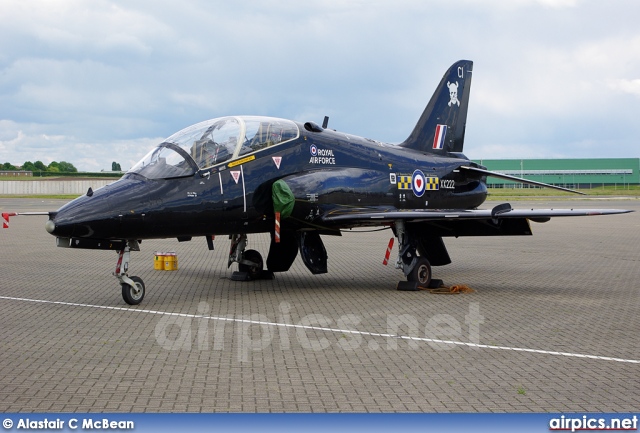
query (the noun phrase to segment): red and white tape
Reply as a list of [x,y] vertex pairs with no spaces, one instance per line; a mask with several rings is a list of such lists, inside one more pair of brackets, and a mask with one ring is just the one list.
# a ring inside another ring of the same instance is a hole
[[394,238],[390,238],[390,239],[386,252],[385,257],[383,261],[383,265],[387,266],[389,259],[394,243]]
[[18,214],[16,213],[2,213],[3,223],[3,228],[9,228],[9,220],[11,216],[14,216]]
[[279,243],[280,241],[280,219],[281,215],[280,212],[275,212],[275,243]]

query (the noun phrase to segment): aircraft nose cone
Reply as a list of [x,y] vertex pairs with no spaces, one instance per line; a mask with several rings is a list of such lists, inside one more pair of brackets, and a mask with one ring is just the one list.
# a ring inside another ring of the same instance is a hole
[[45,224],[45,228],[48,233],[53,234],[56,228],[56,226],[53,220],[51,219],[49,219]]

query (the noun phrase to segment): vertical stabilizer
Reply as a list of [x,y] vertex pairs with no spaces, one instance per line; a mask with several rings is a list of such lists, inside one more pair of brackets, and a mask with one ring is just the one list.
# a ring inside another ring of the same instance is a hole
[[445,154],[449,152],[462,152],[463,148],[470,89],[472,75],[473,61],[461,60],[452,65],[445,74],[411,134],[400,146],[420,151],[438,154]]

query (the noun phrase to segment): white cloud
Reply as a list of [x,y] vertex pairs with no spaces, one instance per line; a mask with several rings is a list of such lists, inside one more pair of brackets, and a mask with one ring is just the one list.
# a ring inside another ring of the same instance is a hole
[[625,79],[619,79],[615,80],[611,79],[613,80],[608,80],[607,84],[612,90],[637,96],[640,96],[640,79],[635,79],[631,80]]
[[546,7],[553,8],[559,8],[576,7],[578,4],[578,0],[537,0],[540,4]]
[[38,125],[30,124],[20,124],[9,121],[0,121],[0,130],[3,134],[0,138],[0,153],[11,157],[2,159],[2,163],[8,161],[15,165],[20,165],[27,161],[33,162],[39,160],[48,165],[51,161],[63,161],[72,162],[80,171],[92,171],[109,170],[113,161],[119,162],[124,170],[130,168],[154,146],[161,142],[163,138],[145,138],[125,140],[109,140],[86,142],[73,136],[57,135],[50,135],[41,132],[44,128]]

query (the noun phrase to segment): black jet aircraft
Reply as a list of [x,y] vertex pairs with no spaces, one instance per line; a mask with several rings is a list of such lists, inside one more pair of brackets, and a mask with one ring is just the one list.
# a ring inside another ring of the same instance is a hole
[[[258,278],[264,275],[289,270],[299,252],[306,267],[314,274],[327,273],[327,255],[321,235],[340,236],[342,230],[358,227],[385,226],[391,228],[399,244],[395,265],[409,281],[424,287],[431,282],[431,266],[442,266],[452,262],[442,238],[464,236],[532,235],[529,221],[547,222],[551,217],[614,214],[628,211],[614,209],[516,210],[506,203],[487,210],[479,209],[487,196],[486,176],[491,176],[563,190],[567,189],[489,171],[462,154],[473,63],[463,59],[452,65],[445,74],[414,129],[403,143],[393,145],[328,129],[326,117],[323,126],[270,117],[238,116],[215,118],[183,129],[160,143],[118,181],[73,200],[48,216],[45,229],[56,238],[58,247],[116,250],[119,256],[114,274],[120,282],[124,301],[131,305],[140,304],[145,294],[145,286],[141,278],[129,275],[130,251],[139,251],[141,240],[167,238],[188,241],[195,237],[204,237],[212,250],[215,235],[230,235],[231,243],[228,264],[239,263],[239,278]],[[246,248],[247,234],[271,233],[271,242],[265,266],[260,253]]]

